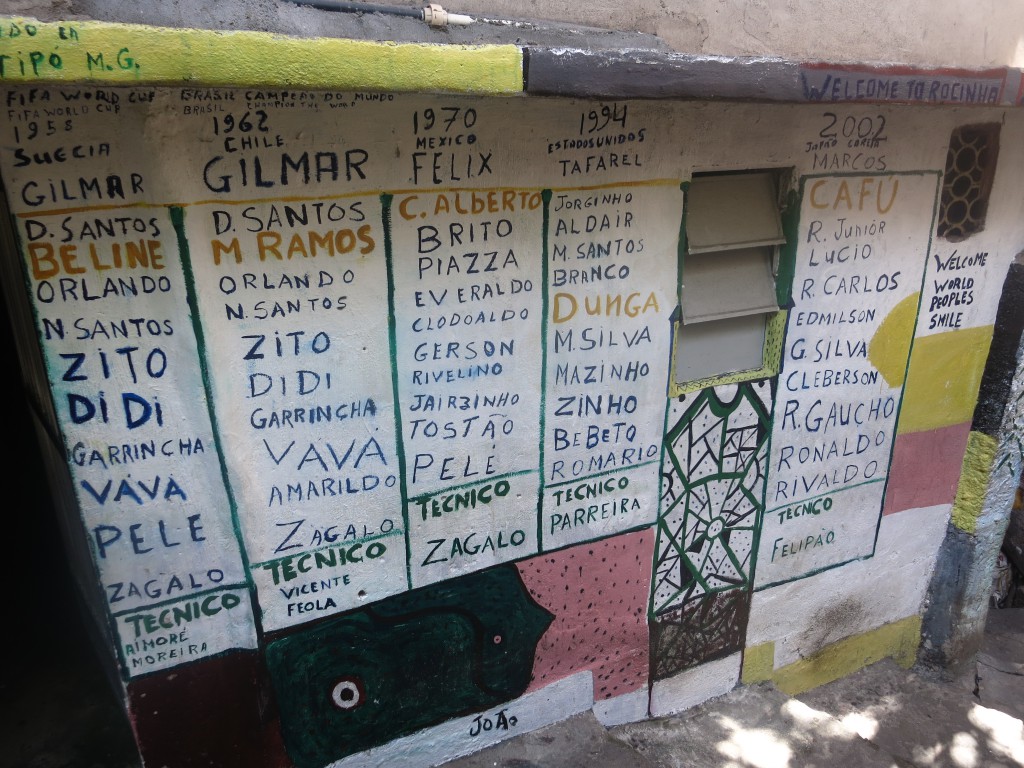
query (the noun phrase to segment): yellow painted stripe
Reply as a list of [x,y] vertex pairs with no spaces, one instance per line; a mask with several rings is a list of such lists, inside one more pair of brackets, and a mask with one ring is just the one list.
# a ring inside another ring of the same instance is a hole
[[919,432],[966,422],[972,419],[994,329],[988,326],[953,331],[917,338],[914,343],[898,428],[899,433]]
[[775,645],[774,641],[768,641],[759,645],[746,647],[743,652],[741,679],[742,684],[754,684],[771,680],[774,673],[774,655]]
[[774,671],[772,678],[777,688],[789,695],[795,695],[846,676],[864,667],[890,657],[906,669],[914,664],[921,635],[921,616],[912,616],[907,618],[831,644],[811,656]]
[[917,315],[920,292],[915,292],[899,302],[880,324],[869,344],[868,353],[869,358],[891,388],[903,386]]
[[991,469],[995,459],[997,444],[995,439],[980,432],[970,431],[952,512],[952,521],[957,528],[971,534],[975,533],[978,517],[982,509],[989,482]]
[[257,32],[226,32],[79,21],[47,23],[25,18],[0,16],[0,83],[42,83],[47,84],[97,82],[112,85],[157,84],[187,84],[201,86],[280,87],[323,89],[509,94],[523,91],[523,55],[517,45],[468,46],[388,43],[324,38],[304,39]]

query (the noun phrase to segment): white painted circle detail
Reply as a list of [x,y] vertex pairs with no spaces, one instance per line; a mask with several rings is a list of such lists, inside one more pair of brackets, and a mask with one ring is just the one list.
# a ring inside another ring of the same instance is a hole
[[333,703],[340,709],[351,709],[357,706],[360,702],[361,694],[357,685],[352,680],[344,679],[335,684],[331,694]]

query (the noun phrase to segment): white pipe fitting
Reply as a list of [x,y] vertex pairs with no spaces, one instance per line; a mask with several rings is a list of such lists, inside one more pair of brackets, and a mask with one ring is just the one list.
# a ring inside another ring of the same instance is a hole
[[453,25],[458,26],[466,26],[472,24],[475,20],[471,17],[467,15],[451,13],[447,12],[441,5],[434,3],[430,3],[423,8],[423,19],[429,26],[437,28]]

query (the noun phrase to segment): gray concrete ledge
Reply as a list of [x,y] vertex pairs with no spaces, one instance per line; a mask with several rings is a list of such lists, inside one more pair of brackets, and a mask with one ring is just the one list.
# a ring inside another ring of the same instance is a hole
[[1021,102],[1021,70],[1012,68],[976,69],[921,69],[901,65],[798,62],[783,59],[701,56],[645,50],[599,51],[526,47],[526,93],[536,95],[610,99],[638,98],[661,99],[742,100],[795,103],[916,104],[974,106],[1018,106]]

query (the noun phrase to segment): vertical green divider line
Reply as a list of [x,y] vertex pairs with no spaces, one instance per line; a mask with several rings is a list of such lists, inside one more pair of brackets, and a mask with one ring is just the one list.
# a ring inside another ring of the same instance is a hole
[[[780,253],[779,273],[776,278],[776,297],[780,306],[793,307],[792,288],[795,277],[797,253],[803,202],[807,177],[801,176],[796,190],[788,195],[786,208],[782,215],[784,235],[787,240]],[[781,334],[778,364],[775,374],[769,381],[771,402],[767,420],[767,432],[764,476],[765,480],[763,508],[758,514],[753,539],[749,582],[751,595],[756,590],[756,580],[759,550],[763,526],[768,510],[767,496],[770,490],[768,485],[771,469],[772,443],[777,407],[779,384],[784,365],[789,326],[793,313],[788,311]],[[783,282],[788,283],[783,290]]]
[[543,552],[543,503],[546,485],[545,450],[546,428],[546,398],[548,355],[547,337],[548,332],[549,292],[549,236],[551,189],[543,189],[542,194],[543,210],[542,217],[542,316],[541,339],[542,361],[540,389],[539,471],[538,497],[537,504],[537,553]]
[[756,512],[752,540],[752,546],[750,563],[748,567],[748,593],[753,594],[761,535],[768,508],[767,504],[768,482],[770,464],[773,427],[773,413],[778,391],[777,381],[778,373],[776,376],[765,380],[769,387],[769,406],[764,406],[753,390],[755,382],[739,385],[748,387],[748,399],[759,416],[763,415],[766,432],[763,443],[765,447],[765,461],[764,478],[761,501],[761,509]]
[[795,277],[796,259],[799,236],[799,224],[803,193],[803,180],[798,190],[791,190],[787,195],[781,218],[785,242],[780,248],[778,270],[776,277],[776,299],[779,307],[786,307],[790,306],[793,282]]
[[676,263],[677,271],[675,281],[676,287],[677,307],[669,318],[670,327],[668,357],[668,367],[665,405],[663,414],[659,471],[659,491],[655,523],[651,529],[655,538],[652,547],[651,584],[648,602],[648,618],[653,619],[655,612],[655,593],[657,586],[657,567],[660,557],[661,528],[663,507],[663,486],[665,482],[664,474],[660,469],[664,467],[669,437],[669,418],[671,410],[672,393],[674,389],[675,340],[677,323],[681,324],[682,288],[682,277],[687,241],[686,228],[689,182],[684,182],[679,185],[683,198],[676,253]]
[[684,182],[680,184],[680,189],[683,194],[683,203],[679,228],[677,252],[677,273],[676,286],[677,300],[681,311],[682,301],[682,279],[686,252],[688,243],[686,229],[687,216],[690,182]]
[[382,224],[384,232],[384,243],[387,278],[388,320],[394,416],[396,433],[395,437],[399,468],[399,482],[405,539],[406,571],[408,589],[412,589],[411,564],[411,536],[408,509],[408,499],[403,430],[399,399],[396,330],[394,269],[393,264],[393,247],[391,229],[391,207],[394,195],[386,193],[380,194]]
[[258,638],[262,635],[262,618],[248,555],[241,530],[236,499],[228,475],[223,447],[221,443],[216,413],[214,408],[209,367],[207,359],[204,331],[200,321],[194,273],[192,268],[189,245],[185,233],[183,207],[171,206],[168,211],[176,234],[188,304],[197,345],[198,359],[203,386],[223,483],[228,499],[232,523],[250,593],[252,611]]

